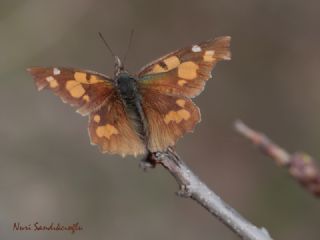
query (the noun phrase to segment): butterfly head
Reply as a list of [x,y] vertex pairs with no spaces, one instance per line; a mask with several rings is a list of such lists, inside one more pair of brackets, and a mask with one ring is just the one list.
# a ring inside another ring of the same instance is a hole
[[124,68],[124,66],[122,62],[118,56],[114,56],[115,58],[115,70],[114,75],[116,79],[121,73],[125,73],[126,72]]

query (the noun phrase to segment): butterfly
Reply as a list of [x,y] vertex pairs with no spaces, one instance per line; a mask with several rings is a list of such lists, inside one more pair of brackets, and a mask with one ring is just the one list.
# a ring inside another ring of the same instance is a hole
[[188,132],[192,132],[195,126],[200,120],[200,109],[190,100],[202,92],[207,80],[211,78],[211,71],[218,61],[231,59],[230,49],[230,36],[224,36],[186,47],[170,53],[156,60],[145,66],[138,72],[134,74],[128,74],[119,58],[115,55],[115,70],[113,78],[94,71],[60,67],[34,67],[27,69],[34,79],[38,90],[49,89],[61,98],[63,102],[78,108],[77,112],[84,116],[89,115],[88,130],[92,145],[99,145],[101,151],[105,153],[135,156],[152,152],[164,151],[175,145],[178,139]]

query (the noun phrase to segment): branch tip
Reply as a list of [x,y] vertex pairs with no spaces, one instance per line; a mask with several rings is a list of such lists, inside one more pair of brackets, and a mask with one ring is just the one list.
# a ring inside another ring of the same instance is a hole
[[267,137],[263,134],[256,131],[250,128],[241,121],[239,120],[235,122],[235,128],[238,133],[244,137],[248,139],[256,146],[261,150],[261,152],[270,157],[279,165],[282,166],[287,167],[291,176],[295,179],[304,187],[315,196],[320,197],[320,171],[312,157],[305,153],[297,153],[291,154],[282,148],[275,144]]

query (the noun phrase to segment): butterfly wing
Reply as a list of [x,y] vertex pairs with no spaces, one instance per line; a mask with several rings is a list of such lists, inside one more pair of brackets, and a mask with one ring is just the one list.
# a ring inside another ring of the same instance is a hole
[[169,54],[153,62],[145,67],[137,74],[139,87],[142,97],[142,104],[149,126],[148,150],[153,151],[164,151],[167,147],[175,145],[176,141],[186,133],[193,131],[194,127],[200,120],[200,112],[197,106],[189,99],[198,95],[203,91],[206,82],[211,76],[211,71],[217,62],[223,60],[229,60],[231,56],[229,48],[230,44],[230,37],[220,37],[202,43],[184,48]]
[[211,76],[211,72],[217,62],[223,60],[230,60],[231,56],[229,47],[231,38],[227,36],[228,37],[221,37],[175,51],[159,59],[144,67],[137,75],[140,80],[141,88],[150,88],[155,89],[164,94],[168,94],[177,96],[182,95],[188,97],[194,97],[200,94],[203,90],[206,82]]
[[100,149],[103,153],[107,152],[113,154],[119,154],[123,156],[128,155],[137,155],[146,153],[146,148],[142,141],[139,137],[137,133],[133,130],[134,128],[131,121],[129,121],[128,116],[125,111],[125,108],[123,104],[116,91],[113,91],[106,101],[106,102],[102,107],[95,111],[90,114],[89,123],[89,134],[91,139],[91,143],[99,145]]
[[51,68],[34,67],[28,69],[29,72],[33,77],[39,91],[46,88],[51,90],[62,99],[62,101],[78,108],[77,112],[83,115],[85,115],[102,105],[106,98],[111,92],[113,88],[112,79],[102,74],[86,70],[81,70],[69,68]]
[[148,89],[150,90],[143,89],[141,93],[142,95],[142,106],[147,119],[149,128],[148,145],[148,149],[152,152],[165,150],[169,146],[174,146],[178,138],[179,138],[187,132],[192,132],[195,126],[200,120],[200,112],[197,106],[187,97],[166,95],[161,93],[156,90]]
[[92,144],[96,144],[100,146],[100,150],[104,153],[108,153],[124,155],[128,154],[133,155],[141,154],[145,152],[145,147],[139,138],[135,133],[128,119],[122,102],[113,86],[112,80],[105,75],[90,71],[67,68],[46,68],[36,67],[28,69],[35,81],[38,90],[50,89],[65,102],[73,106],[78,107],[78,112],[83,115],[89,115],[89,134]]

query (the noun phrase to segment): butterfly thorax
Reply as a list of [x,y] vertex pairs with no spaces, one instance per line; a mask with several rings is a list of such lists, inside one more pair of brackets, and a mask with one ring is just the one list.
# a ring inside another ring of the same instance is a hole
[[122,98],[129,100],[133,100],[137,98],[138,98],[137,85],[136,80],[127,73],[125,72],[121,72],[118,76],[116,80],[116,83],[120,94]]
[[145,115],[143,111],[141,100],[141,96],[138,90],[137,80],[124,71],[123,71],[116,77],[116,85],[120,96],[124,104],[126,113],[136,132],[143,141],[146,142],[148,134],[148,128],[146,119]]

